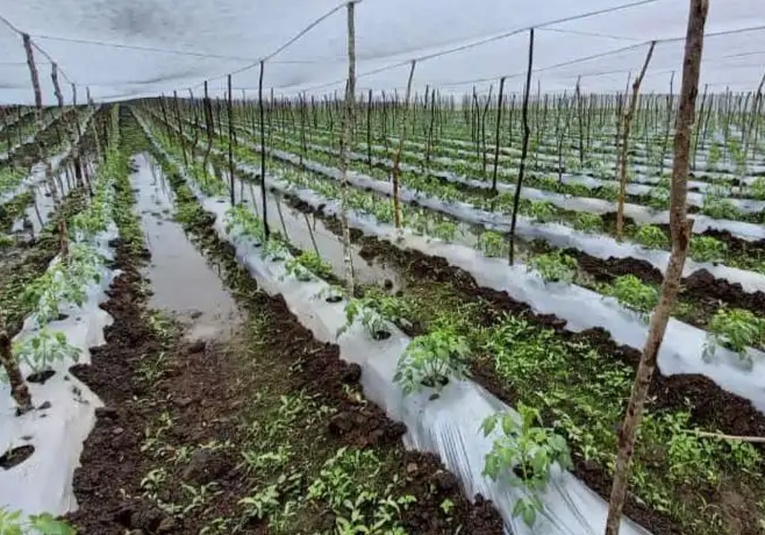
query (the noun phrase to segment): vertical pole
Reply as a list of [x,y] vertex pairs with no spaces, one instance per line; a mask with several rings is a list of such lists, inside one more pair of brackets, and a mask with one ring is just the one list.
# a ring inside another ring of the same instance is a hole
[[264,61],[260,61],[259,86],[259,94],[258,98],[259,106],[260,125],[261,157],[261,197],[263,212],[263,221],[266,243],[270,236],[270,231],[267,216],[266,193],[266,150],[263,93]]
[[675,71],[672,70],[670,82],[670,91],[667,100],[667,110],[666,117],[665,134],[662,146],[661,159],[659,169],[659,177],[663,176],[664,167],[664,163],[670,131],[673,105],[673,86]]
[[509,261],[510,265],[514,264],[514,252],[515,232],[520,195],[523,181],[530,134],[528,122],[528,105],[533,64],[534,34],[534,28],[530,28],[529,43],[528,64],[522,112],[523,134],[522,150],[518,178],[515,192],[509,240]]
[[342,226],[342,234],[347,295],[349,299],[354,297],[355,288],[351,248],[350,232],[347,213],[348,195],[348,155],[349,133],[354,116],[354,106],[356,77],[355,26],[355,0],[347,3],[347,20],[348,42],[347,46],[348,60],[348,79],[346,85],[345,102],[341,135],[340,158],[342,180],[341,185],[341,192],[340,215]]
[[624,208],[627,180],[627,166],[630,130],[637,103],[640,86],[644,77],[653,54],[656,42],[651,41],[649,48],[643,67],[633,83],[630,103],[624,116],[622,127],[620,159],[620,178],[618,200],[616,226],[616,239],[621,240],[623,236],[624,216]]
[[500,85],[499,89],[497,117],[495,133],[495,150],[493,166],[492,183],[492,195],[497,196],[497,178],[500,143],[500,131],[502,114],[505,77],[500,78]]
[[372,162],[371,131],[371,122],[372,100],[372,89],[369,89],[368,94],[367,119],[367,158],[370,169],[372,168]]
[[624,421],[618,433],[618,453],[616,461],[605,532],[606,535],[618,535],[629,476],[629,470],[649,388],[671,311],[676,299],[687,254],[692,223],[686,216],[687,187],[691,130],[694,120],[704,36],[704,29],[708,8],[708,0],[691,0],[684,55],[682,79],[674,143],[674,151],[670,205],[670,229],[672,240],[672,250],[662,287],[660,300],[652,315],[648,336],[641,357]]
[[228,150],[229,172],[230,201],[232,206],[235,206],[235,194],[234,175],[233,152],[233,130],[232,89],[232,76],[230,73],[227,77],[228,95],[227,93],[228,121]]
[[184,163],[184,167],[188,169],[189,164],[188,161],[186,151],[185,137],[182,123],[177,95],[177,91],[173,90],[174,106],[174,110],[179,130],[179,137],[181,145],[183,156]]
[[402,112],[403,116],[400,123],[400,131],[397,149],[394,160],[392,173],[393,177],[393,196],[394,218],[396,229],[401,229],[400,183],[401,178],[400,163],[407,123],[409,102],[414,71],[416,66],[416,60],[412,60],[405,96],[404,104]]
[[35,65],[34,57],[31,40],[29,34],[22,34],[23,41],[26,54],[27,63],[30,73],[35,99],[35,115],[38,132],[36,136],[37,149],[38,157],[45,166],[45,179],[49,186],[54,203],[57,215],[57,221],[60,243],[60,253],[63,259],[68,256],[68,237],[67,227],[63,211],[61,208],[59,195],[52,174],[52,170],[50,162],[45,156],[42,132],[44,128],[42,114],[42,95],[40,85],[38,72]]
[[575,90],[575,95],[577,107],[578,124],[579,134],[579,150],[580,168],[584,167],[584,153],[583,134],[584,136],[583,127],[582,109],[581,88],[580,84],[581,80],[581,75],[577,79]]

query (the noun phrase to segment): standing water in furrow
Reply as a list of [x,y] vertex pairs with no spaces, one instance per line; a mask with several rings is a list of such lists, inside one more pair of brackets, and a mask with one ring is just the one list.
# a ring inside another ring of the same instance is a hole
[[179,321],[190,325],[187,336],[191,339],[212,339],[229,334],[241,320],[240,313],[234,300],[224,287],[217,273],[192,244],[180,224],[173,219],[174,208],[172,191],[160,166],[146,152],[133,156],[134,171],[131,178],[136,195],[136,203],[146,237],[145,242],[151,253],[151,262],[146,269],[146,275],[150,279],[153,293],[149,303],[153,307],[173,314]]

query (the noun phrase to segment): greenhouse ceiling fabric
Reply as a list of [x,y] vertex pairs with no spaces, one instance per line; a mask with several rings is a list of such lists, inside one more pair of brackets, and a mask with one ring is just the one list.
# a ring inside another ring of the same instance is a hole
[[[264,86],[278,95],[341,93],[347,71],[347,11],[344,3],[333,0],[187,0],[172,2],[165,0],[0,0],[0,101],[18,103],[34,102],[20,31],[29,33],[39,50],[34,50],[46,104],[55,103],[50,74],[51,65],[42,50],[59,65],[67,99],[71,98],[70,82],[76,83],[81,100],[88,86],[94,100],[117,100],[172,92],[200,94],[206,78],[213,94],[222,95],[230,72],[236,92],[252,96],[257,88],[260,60],[265,59]],[[528,56],[529,27],[535,27],[534,84],[544,92],[572,91],[580,76],[582,92],[623,91],[630,75],[639,71],[651,40],[659,41],[642,87],[645,92],[668,92],[674,72],[674,92],[678,92],[689,0],[360,0],[355,6],[358,90],[392,91],[404,89],[412,60],[417,60],[413,83],[419,91],[427,85],[455,94],[472,91],[473,86],[484,92],[506,75],[508,91],[520,92]],[[701,81],[712,92],[756,90],[765,70],[765,4],[764,0],[710,0]]]

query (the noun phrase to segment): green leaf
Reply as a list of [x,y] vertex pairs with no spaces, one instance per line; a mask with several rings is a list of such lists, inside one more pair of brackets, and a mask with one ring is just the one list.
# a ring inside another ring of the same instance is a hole
[[65,523],[56,519],[48,513],[43,513],[39,515],[33,515],[29,517],[30,524],[43,535],[75,535],[76,533],[74,529]]
[[531,504],[527,504],[523,510],[522,517],[525,524],[532,527],[535,522],[536,518],[536,513],[537,515],[535,508]]

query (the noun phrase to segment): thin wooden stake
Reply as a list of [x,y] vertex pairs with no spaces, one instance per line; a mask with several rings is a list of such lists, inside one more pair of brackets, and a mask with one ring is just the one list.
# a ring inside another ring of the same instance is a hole
[[690,0],[690,10],[687,29],[680,96],[674,143],[674,153],[670,203],[670,229],[672,240],[672,250],[662,287],[660,300],[652,315],[648,336],[642,353],[625,418],[618,434],[618,453],[616,461],[605,532],[606,535],[618,535],[622,513],[629,477],[629,470],[649,388],[671,311],[677,296],[689,245],[692,222],[687,219],[686,208],[691,130],[694,120],[704,36],[704,28],[708,10],[708,0]]
[[356,79],[355,22],[355,1],[347,3],[347,29],[348,77],[345,90],[345,103],[342,123],[340,154],[341,176],[341,192],[340,215],[342,227],[342,233],[344,256],[344,267],[346,282],[347,298],[354,298],[355,287],[351,249],[350,231],[347,214],[348,196],[348,149],[350,129],[354,118],[355,87]]
[[500,142],[500,131],[502,114],[505,77],[501,77],[498,98],[498,106],[495,136],[495,150],[492,177],[492,189],[491,191],[493,196],[497,196],[497,178],[499,158]]
[[534,37],[534,28],[530,28],[529,43],[528,64],[524,95],[522,112],[523,136],[521,158],[519,168],[519,173],[515,192],[509,240],[509,261],[510,265],[514,265],[514,253],[515,233],[520,196],[523,181],[530,134],[530,129],[528,123],[528,106],[533,63]]
[[394,219],[396,229],[401,229],[401,224],[400,190],[401,172],[400,167],[401,155],[406,134],[409,102],[414,71],[416,66],[416,60],[412,60],[407,85],[400,126],[400,132],[396,152],[394,158],[392,173],[393,183],[393,197]]
[[623,120],[622,129],[620,159],[620,174],[617,213],[616,226],[616,239],[621,240],[623,236],[624,218],[624,206],[626,193],[628,154],[630,130],[638,99],[639,89],[646,72],[654,51],[656,41],[651,41],[648,52],[641,70],[633,83],[631,99]]
[[227,77],[227,84],[228,90],[227,94],[228,122],[228,152],[229,174],[230,198],[230,202],[232,206],[235,206],[234,164],[233,161],[233,117],[232,80],[232,76],[230,73]]
[[42,94],[40,86],[39,77],[35,64],[31,40],[28,34],[22,34],[23,41],[26,54],[27,64],[29,69],[35,97],[35,115],[38,131],[36,137],[36,141],[38,157],[45,167],[45,179],[49,186],[54,205],[57,215],[57,226],[59,234],[60,246],[60,253],[62,258],[66,259],[68,255],[68,234],[67,225],[61,205],[59,194],[54,180],[51,163],[49,159],[45,157],[45,150],[42,133],[44,129],[43,119]]
[[261,197],[263,212],[262,220],[264,225],[265,241],[267,242],[270,236],[270,228],[267,219],[266,192],[266,153],[265,130],[263,94],[264,61],[260,62],[258,103],[259,105],[260,133],[261,147],[261,164],[260,168],[261,180]]

